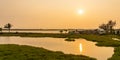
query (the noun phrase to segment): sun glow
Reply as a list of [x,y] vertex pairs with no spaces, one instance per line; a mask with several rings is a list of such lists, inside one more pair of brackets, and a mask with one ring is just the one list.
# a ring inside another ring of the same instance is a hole
[[78,14],[84,14],[84,10],[80,9],[79,11],[78,9]]

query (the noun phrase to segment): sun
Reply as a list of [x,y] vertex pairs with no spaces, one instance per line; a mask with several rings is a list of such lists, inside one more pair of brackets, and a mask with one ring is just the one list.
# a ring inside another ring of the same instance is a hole
[[79,11],[78,9],[78,14],[84,14],[84,10],[80,9]]

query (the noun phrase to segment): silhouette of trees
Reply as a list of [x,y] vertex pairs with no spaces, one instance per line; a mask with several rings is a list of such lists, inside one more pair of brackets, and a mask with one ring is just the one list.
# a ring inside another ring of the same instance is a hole
[[109,20],[107,24],[103,24],[99,26],[99,28],[103,29],[107,32],[105,33],[112,33],[113,29],[113,28],[116,24],[116,22],[111,20],[110,21]]
[[111,19],[108,23],[108,28],[111,34],[113,30],[113,28],[116,24],[116,22],[113,22]]
[[103,24],[99,26],[99,28],[104,29],[106,32],[108,28],[106,24]]
[[4,25],[4,28],[7,28],[10,33],[10,29],[12,28],[12,26],[9,22],[8,24]]

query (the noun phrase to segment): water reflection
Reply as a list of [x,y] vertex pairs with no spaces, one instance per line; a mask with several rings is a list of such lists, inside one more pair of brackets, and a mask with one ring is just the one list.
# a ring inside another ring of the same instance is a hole
[[66,54],[70,54],[81,55],[79,54],[84,55],[97,58],[97,60],[107,60],[107,58],[111,57],[114,52],[113,53],[114,49],[115,48],[109,47],[99,47],[95,45],[95,42],[88,41],[84,39],[75,39],[77,40],[73,42],[63,41],[66,39],[60,38],[38,38],[24,37],[0,37],[0,44],[13,44],[26,45],[38,47],[42,47],[46,49],[48,49],[54,51],[61,51],[65,53]]
[[82,54],[82,52],[83,48],[81,42],[79,46],[80,48],[80,54]]

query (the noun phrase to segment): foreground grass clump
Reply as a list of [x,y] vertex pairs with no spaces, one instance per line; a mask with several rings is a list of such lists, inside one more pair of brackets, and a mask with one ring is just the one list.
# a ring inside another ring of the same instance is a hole
[[91,58],[86,56],[78,55],[65,54],[61,52],[55,52],[51,51],[41,48],[27,46],[21,45],[13,45],[10,44],[6,45],[0,45],[0,60],[97,60],[93,58]]

